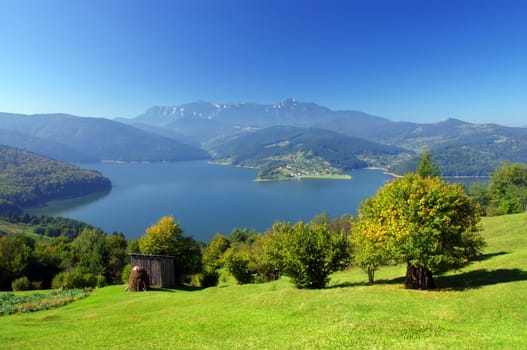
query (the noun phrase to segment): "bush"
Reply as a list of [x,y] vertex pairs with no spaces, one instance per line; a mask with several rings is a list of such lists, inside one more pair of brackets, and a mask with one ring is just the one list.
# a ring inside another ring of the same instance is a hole
[[52,289],[63,289],[84,288],[88,287],[92,288],[97,286],[101,286],[100,281],[101,277],[105,278],[101,275],[98,276],[91,273],[83,273],[76,270],[66,272],[62,272],[58,274],[53,278],[52,285]]
[[218,285],[219,281],[220,274],[218,270],[214,268],[210,267],[204,269],[204,271],[200,274],[199,278],[200,286],[204,288],[212,287]]
[[41,290],[42,288],[42,281],[32,281],[31,284],[31,289],[34,290]]
[[124,266],[121,276],[122,281],[124,284],[128,284],[129,279],[130,275],[131,268],[131,264],[128,264]]
[[274,225],[270,238],[266,243],[266,249],[267,259],[282,272],[290,277],[297,288],[325,288],[329,281],[329,275],[334,272],[346,268],[350,263],[350,244],[345,235],[331,233],[326,225],[310,225],[299,222],[293,226],[278,222]]
[[233,276],[237,280],[238,284],[243,284],[252,283],[254,279],[253,277],[254,271],[252,271],[250,266],[251,262],[249,252],[244,249],[240,249],[241,245],[238,247],[232,247],[228,249],[225,253],[225,266]]
[[11,286],[13,291],[21,291],[30,290],[32,289],[32,285],[30,281],[26,276],[22,277],[12,281]]

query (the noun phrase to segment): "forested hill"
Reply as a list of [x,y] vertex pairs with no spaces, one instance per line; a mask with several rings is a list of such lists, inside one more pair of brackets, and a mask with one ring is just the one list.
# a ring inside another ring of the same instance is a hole
[[96,171],[82,169],[76,166],[58,161],[16,148],[0,145],[0,203],[6,203],[23,208],[42,204],[50,200],[75,197],[97,192],[107,191],[111,189],[111,181]]
[[358,138],[348,137],[331,131],[312,128],[302,128],[287,126],[276,126],[263,129],[234,138],[229,142],[220,144],[212,149],[213,160],[224,163],[254,167],[261,169],[259,177],[263,179],[286,178],[286,173],[300,173],[308,175],[323,175],[338,174],[348,170],[370,166],[384,167],[398,160],[410,158],[414,153],[394,146],[384,145]]

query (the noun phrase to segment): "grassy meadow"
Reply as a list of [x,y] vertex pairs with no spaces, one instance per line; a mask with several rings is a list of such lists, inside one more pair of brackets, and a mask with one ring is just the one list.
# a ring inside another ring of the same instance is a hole
[[220,286],[202,290],[157,290],[145,293],[126,293],[123,286],[114,286],[98,289],[91,296],[60,308],[32,313],[22,313],[0,317],[0,349],[48,348],[53,349],[127,349],[134,348],[157,349],[442,349],[527,349],[527,213],[483,219],[483,234],[488,243],[484,256],[458,271],[452,271],[437,278],[438,291],[405,290],[402,285],[405,268],[401,266],[383,268],[377,272],[376,285],[366,285],[367,275],[357,268],[334,274],[329,288],[322,290],[298,290],[285,278],[271,283],[238,286],[229,278],[222,280]]

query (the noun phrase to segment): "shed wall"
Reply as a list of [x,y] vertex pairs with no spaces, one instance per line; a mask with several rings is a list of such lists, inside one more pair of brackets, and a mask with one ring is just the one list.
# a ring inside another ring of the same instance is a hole
[[174,257],[150,255],[136,254],[131,254],[131,265],[143,267],[148,273],[150,280],[150,285],[162,288],[172,288],[176,286],[175,265]]

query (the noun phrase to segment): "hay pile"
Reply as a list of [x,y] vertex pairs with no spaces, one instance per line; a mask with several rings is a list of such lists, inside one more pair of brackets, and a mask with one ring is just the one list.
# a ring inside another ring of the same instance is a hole
[[128,284],[128,291],[136,292],[139,291],[147,291],[150,287],[150,282],[148,274],[144,268],[138,266],[134,266],[131,270],[129,279]]

